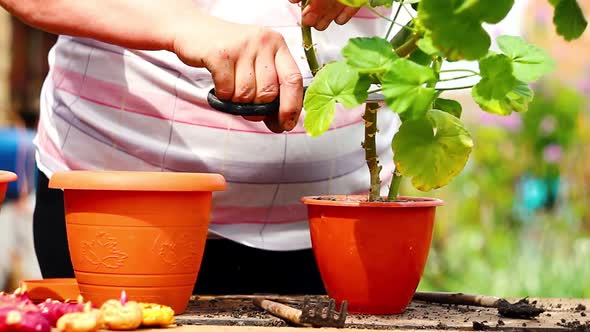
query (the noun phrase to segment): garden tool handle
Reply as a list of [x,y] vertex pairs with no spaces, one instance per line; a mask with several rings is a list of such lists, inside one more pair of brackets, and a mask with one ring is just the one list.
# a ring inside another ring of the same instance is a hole
[[288,321],[292,323],[297,325],[304,326],[300,319],[302,312],[299,310],[291,307],[284,304],[262,298],[256,297],[253,301],[255,305],[280,318]]
[[[210,106],[215,109],[222,112],[234,115],[247,116],[266,116],[273,115],[279,112],[280,100],[278,95],[276,99],[269,103],[236,103],[229,100],[222,100],[216,96],[214,88],[209,91],[207,98],[207,101]],[[372,93],[368,95],[367,102],[380,102],[384,101],[384,96],[380,93]],[[304,85],[303,89],[304,95],[309,87]]]
[[458,305],[464,305],[486,307],[496,307],[501,299],[501,298],[493,296],[469,294],[449,292],[416,292],[413,297],[413,300],[423,301],[432,303]]
[[280,104],[279,97],[269,103],[262,103],[258,104],[252,103],[237,103],[227,100],[220,100],[215,94],[215,90],[211,89],[207,97],[208,104],[215,109],[222,112],[234,115],[249,116],[266,116],[278,113]]

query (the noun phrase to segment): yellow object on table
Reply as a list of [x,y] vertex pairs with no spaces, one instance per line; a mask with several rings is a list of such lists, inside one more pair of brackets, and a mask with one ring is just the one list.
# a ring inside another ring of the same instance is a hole
[[104,302],[100,309],[103,313],[105,325],[109,330],[133,330],[138,328],[141,324],[143,320],[143,315],[142,308],[137,301],[127,301],[127,296],[123,290],[120,300],[116,300],[112,299]]
[[142,326],[149,327],[165,327],[171,325],[175,323],[174,312],[170,307],[162,305],[151,303],[139,303],[143,310],[143,319]]

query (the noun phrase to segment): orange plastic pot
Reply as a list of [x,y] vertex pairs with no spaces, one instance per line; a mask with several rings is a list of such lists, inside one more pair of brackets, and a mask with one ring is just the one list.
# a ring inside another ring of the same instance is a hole
[[432,237],[436,206],[443,205],[441,200],[426,198],[400,197],[400,202],[367,202],[366,196],[337,196],[305,197],[301,199],[308,209],[312,247],[324,285],[330,297],[334,298],[338,304],[346,299],[349,312],[363,314],[396,314],[404,312],[411,300],[421,279],[428,256]]
[[0,171],[0,206],[1,206],[4,200],[7,190],[9,182],[10,183],[16,181],[18,177],[15,173],[7,171]]
[[170,306],[178,314],[186,310],[199,271],[208,230],[213,191],[224,190],[226,185],[224,178],[216,174],[154,172],[70,171],[53,174],[49,187],[64,189],[66,227],[70,255],[80,293],[85,299],[99,305],[110,299],[118,298],[124,289],[130,300],[159,303]]

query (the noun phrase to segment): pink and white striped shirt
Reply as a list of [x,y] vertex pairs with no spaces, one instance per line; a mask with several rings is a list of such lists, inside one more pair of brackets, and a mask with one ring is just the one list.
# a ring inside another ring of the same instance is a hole
[[[292,250],[310,247],[306,210],[299,198],[306,195],[367,192],[369,180],[361,144],[363,138],[362,107],[338,110],[335,122],[327,133],[320,137],[308,137],[303,127],[304,111],[297,127],[289,133],[273,134],[264,125],[215,111],[208,106],[205,97],[213,85],[210,75],[205,69],[186,66],[172,53],[161,51],[142,51],[127,49],[87,39],[61,36],[49,54],[50,72],[42,88],[40,125],[36,140],[38,166],[49,177],[57,170],[95,169],[153,171],[212,172],[224,175],[228,183],[227,191],[215,193],[210,230],[215,234],[254,247],[271,250]],[[299,25],[300,7],[285,0],[202,0],[195,3],[212,15],[234,22],[263,25],[279,32],[284,36],[307,82],[311,77],[303,52]],[[327,31],[313,33],[322,63],[340,58],[340,50],[350,36],[384,35],[388,23],[367,11],[362,11],[345,26],[332,25]],[[393,171],[391,139],[398,127],[398,117],[392,112],[380,112],[378,146],[383,165],[382,178],[385,184]]]

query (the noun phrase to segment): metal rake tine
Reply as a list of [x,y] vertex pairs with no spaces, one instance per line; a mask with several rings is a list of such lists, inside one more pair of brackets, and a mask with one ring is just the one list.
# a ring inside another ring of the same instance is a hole
[[335,300],[331,298],[330,297],[328,304],[327,310],[326,313],[326,317],[333,319],[333,317],[335,309]]
[[314,305],[315,316],[318,317],[325,319],[326,318],[324,315],[324,309],[326,308],[325,303],[325,301],[319,301]]
[[341,302],[341,306],[338,318],[338,322],[340,326],[344,326],[347,315],[347,300],[346,302],[345,300]]
[[315,313],[311,304],[310,298],[307,296],[305,296],[303,300],[302,311],[306,315],[309,317],[314,317],[315,315]]

